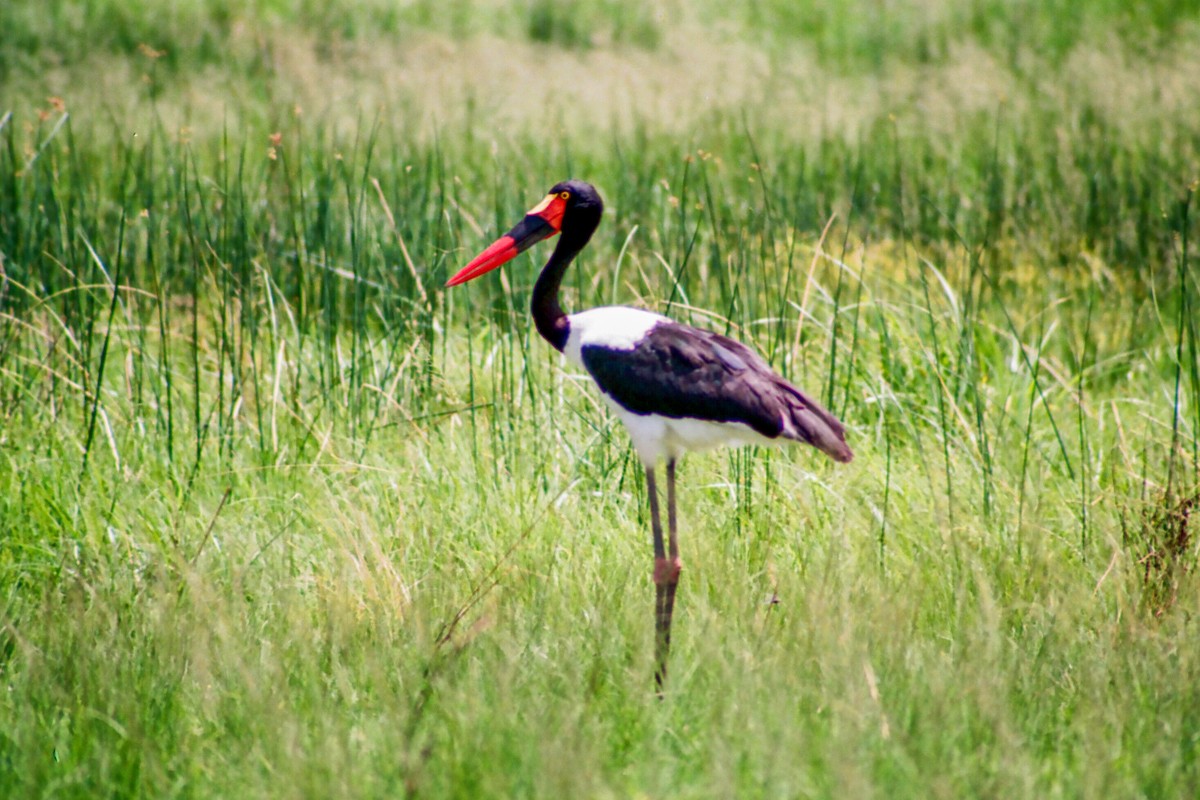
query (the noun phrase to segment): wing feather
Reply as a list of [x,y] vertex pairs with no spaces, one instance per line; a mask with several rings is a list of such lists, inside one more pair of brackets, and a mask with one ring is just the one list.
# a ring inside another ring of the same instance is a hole
[[653,326],[633,348],[612,348],[590,343],[580,348],[583,364],[601,389],[623,407],[636,414],[657,414],[672,418],[691,418],[719,422],[741,422],[767,438],[781,437],[807,442],[839,461],[849,461],[853,456],[845,442],[843,425],[832,414],[772,370],[758,354],[744,344],[716,333],[668,321]]

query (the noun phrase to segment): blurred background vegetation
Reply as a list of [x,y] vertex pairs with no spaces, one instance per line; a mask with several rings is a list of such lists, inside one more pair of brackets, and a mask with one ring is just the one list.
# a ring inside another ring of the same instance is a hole
[[467,0],[388,2],[381,0],[252,0],[248,2],[185,0],[178,2],[58,1],[12,0],[0,12],[5,37],[0,49],[0,76],[82,62],[101,53],[131,54],[142,44],[164,50],[164,66],[176,70],[210,64],[237,65],[250,71],[260,66],[273,38],[300,34],[314,37],[324,49],[352,43],[402,42],[420,34],[434,33],[456,38],[487,35],[576,49],[617,46],[656,50],[680,28],[698,26],[770,51],[796,47],[809,48],[824,66],[854,72],[873,72],[893,63],[943,64],[962,44],[978,45],[1010,67],[1020,67],[1022,57],[1035,53],[1056,62],[1078,47],[1108,47],[1118,43],[1148,53],[1173,47],[1194,37],[1200,6],[1195,0],[1045,0],[969,0],[959,3],[936,0],[871,0],[849,3],[761,0],[732,5],[708,0],[641,3],[619,0],[576,3],[545,0]]

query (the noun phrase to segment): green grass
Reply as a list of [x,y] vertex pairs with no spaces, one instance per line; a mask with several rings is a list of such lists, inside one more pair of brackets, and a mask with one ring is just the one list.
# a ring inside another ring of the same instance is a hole
[[187,0],[178,3],[59,0],[49,4],[28,0],[13,0],[0,10],[0,20],[8,34],[0,47],[0,76],[34,65],[48,66],[83,61],[97,49],[132,53],[142,44],[162,50],[168,69],[182,71],[204,64],[227,64],[231,57],[253,73],[272,69],[265,55],[277,36],[315,36],[326,52],[346,43],[403,40],[431,31],[450,36],[495,35],[577,49],[607,48],[657,49],[681,27],[695,22],[770,49],[809,48],[823,61],[847,70],[877,70],[900,62],[941,63],[964,43],[977,43],[1016,66],[1025,50],[1059,60],[1078,46],[1105,46],[1116,40],[1149,49],[1185,43],[1200,19],[1198,0],[1055,0],[1044,2],[990,0],[950,3],[939,0],[894,0],[890,2],[829,3],[822,0],[759,0],[734,6],[709,0],[694,3],[603,0],[587,3],[540,0],[519,4],[486,0],[388,2],[381,0],[261,0],[249,3]]
[[[590,5],[332,3],[165,4],[9,4],[0,11],[0,265],[0,796],[1193,797],[1200,788],[1196,544],[1188,525],[1200,486],[1200,275],[1195,256],[1200,148],[1195,4],[900,4]],[[667,696],[653,696],[651,555],[642,474],[625,435],[591,388],[533,333],[525,307],[544,249],[469,287],[445,291],[441,283],[559,179],[594,181],[609,207],[598,235],[566,280],[570,309],[619,301],[655,309],[741,337],[846,419],[857,460],[841,468],[799,448],[692,455],[680,467],[683,572]]]

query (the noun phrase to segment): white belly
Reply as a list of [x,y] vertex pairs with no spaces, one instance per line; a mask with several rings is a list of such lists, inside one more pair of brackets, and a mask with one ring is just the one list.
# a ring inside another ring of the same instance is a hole
[[602,394],[609,406],[624,424],[629,433],[639,457],[645,466],[651,466],[663,459],[677,459],[687,452],[707,450],[722,446],[764,445],[777,444],[778,440],[765,437],[743,423],[735,422],[717,422],[688,418],[670,418],[657,415],[638,415],[621,407]]

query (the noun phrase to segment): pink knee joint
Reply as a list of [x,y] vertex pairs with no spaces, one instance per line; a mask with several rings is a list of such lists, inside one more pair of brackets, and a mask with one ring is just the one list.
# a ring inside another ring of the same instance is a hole
[[654,569],[653,577],[655,585],[669,585],[677,583],[682,569],[682,562],[677,558],[673,559],[667,558],[656,559]]

